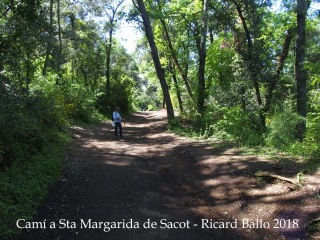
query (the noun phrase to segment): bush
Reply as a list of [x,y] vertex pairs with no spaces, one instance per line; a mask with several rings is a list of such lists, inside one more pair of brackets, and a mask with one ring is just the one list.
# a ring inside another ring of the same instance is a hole
[[5,95],[2,95],[5,99],[0,107],[0,160],[1,158],[0,165],[5,165],[10,164],[13,160],[26,159],[30,156],[42,151],[42,150],[50,141],[54,140],[58,130],[60,130],[65,124],[65,118],[55,98],[46,97],[45,95],[40,93],[27,96],[20,96],[13,91]]
[[22,218],[30,221],[35,213],[36,208],[46,194],[48,188],[59,178],[61,171],[61,163],[63,156],[65,145],[69,140],[64,135],[59,135],[55,144],[52,144],[44,149],[41,154],[39,153],[29,158],[28,161],[14,161],[12,165],[4,171],[0,172],[0,239],[11,239],[19,232],[15,225],[16,220]]
[[214,131],[216,131],[220,134],[225,137],[229,136],[233,139],[239,142],[240,144],[248,146],[255,146],[263,144],[264,140],[264,135],[259,124],[259,115],[255,112],[250,112],[242,110],[240,107],[234,107],[230,109],[225,109],[226,113],[225,111],[223,118],[219,121],[212,127]]
[[98,115],[98,110],[96,109],[98,94],[93,93],[86,88],[78,84],[73,84],[72,91],[64,93],[64,98],[65,104],[64,106],[66,114],[66,118],[71,122],[80,122],[89,123],[97,119],[102,117]]
[[291,150],[294,154],[298,155],[302,155],[307,157],[314,158],[318,157],[320,154],[320,134],[319,136],[320,130],[320,114],[313,113],[309,113],[307,119],[307,129],[305,137],[302,143],[298,142],[297,142],[292,146]]
[[212,107],[207,109],[205,116],[201,117],[196,113],[184,115],[181,116],[182,123],[176,132],[183,133],[184,135],[203,138],[210,138],[219,141],[236,141],[243,145],[250,146],[256,146],[264,143],[264,134],[261,130],[258,113],[252,112],[243,111],[240,107],[234,107],[230,109],[225,107]]
[[304,119],[297,114],[288,109],[284,109],[283,111],[276,114],[271,118],[271,122],[269,126],[269,134],[266,140],[267,145],[273,147],[284,150],[288,150],[291,145],[295,142],[296,138],[296,131],[298,123]]

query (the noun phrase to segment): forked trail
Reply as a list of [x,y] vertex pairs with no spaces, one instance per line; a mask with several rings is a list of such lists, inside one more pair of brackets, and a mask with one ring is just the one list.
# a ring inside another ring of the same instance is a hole
[[[317,238],[318,234],[308,235],[305,226],[311,219],[317,218],[320,211],[320,200],[316,197],[319,186],[320,173],[305,177],[304,188],[294,192],[285,183],[260,181],[250,175],[258,170],[279,173],[273,162],[255,157],[242,155],[234,148],[215,148],[207,144],[186,139],[167,132],[164,111],[136,113],[129,117],[123,130],[124,139],[115,139],[110,122],[98,126],[73,129],[74,139],[67,155],[63,175],[58,183],[49,194],[44,203],[39,209],[35,221],[42,222],[46,220],[46,229],[29,229],[24,231],[20,239],[61,239],[65,240],[82,239],[202,239],[300,239]],[[286,177],[293,178],[297,173],[293,167],[291,171],[279,172]]]

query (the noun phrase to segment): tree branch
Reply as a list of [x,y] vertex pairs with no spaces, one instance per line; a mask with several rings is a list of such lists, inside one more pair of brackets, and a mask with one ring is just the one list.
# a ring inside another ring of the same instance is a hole
[[278,59],[275,73],[274,74],[270,80],[267,90],[266,97],[266,102],[263,110],[266,114],[268,112],[271,106],[272,99],[273,95],[273,91],[275,90],[278,83],[279,78],[284,65],[284,63],[287,57],[289,52],[289,48],[294,35],[294,30],[295,29],[291,28],[286,32],[286,36],[283,44],[282,51],[278,57]]

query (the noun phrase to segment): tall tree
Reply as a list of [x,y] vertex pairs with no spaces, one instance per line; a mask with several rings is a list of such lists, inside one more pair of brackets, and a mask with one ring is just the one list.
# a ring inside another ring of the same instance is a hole
[[[295,74],[297,89],[297,94],[296,98],[297,102],[297,113],[305,119],[307,115],[307,73],[304,62],[305,60],[306,35],[306,18],[309,1],[307,0],[297,0],[297,32],[296,49],[295,70]],[[301,141],[303,137],[306,130],[306,122],[304,119],[298,126],[298,137]]]
[[62,74],[61,74],[62,52],[62,34],[61,21],[60,4],[60,0],[57,0],[57,15],[58,33],[59,45],[58,49],[57,58],[57,69],[59,77],[61,78]]
[[160,61],[157,47],[155,43],[154,36],[153,32],[148,13],[147,11],[143,0],[137,0],[137,4],[133,1],[133,3],[136,7],[140,13],[142,18],[145,32],[146,36],[148,40],[151,53],[156,72],[162,89],[164,100],[166,104],[167,114],[168,120],[170,121],[174,119],[174,112],[168,87],[165,77],[164,69],[163,68]]
[[121,0],[117,2],[114,2],[114,4],[110,4],[110,3],[106,6],[107,10],[106,12],[105,12],[107,16],[109,21],[106,23],[106,27],[108,32],[108,37],[106,41],[106,80],[107,78],[106,87],[106,93],[108,98],[110,95],[110,87],[111,89],[110,82],[110,75],[111,67],[110,69],[111,58],[112,46],[113,36],[115,29],[115,22],[119,7],[123,4],[124,0]]
[[[258,81],[257,62],[256,54],[254,51],[254,46],[252,38],[252,33],[250,33],[250,30],[246,19],[243,10],[243,8],[238,0],[232,0],[235,6],[245,32],[246,41],[247,45],[247,51],[246,58],[248,62],[249,70],[251,74],[251,80],[252,80],[255,91],[257,101],[259,109],[262,109],[262,100],[260,86],[259,79]],[[265,119],[261,111],[260,110],[260,115],[261,125],[265,127]]]
[[53,0],[50,0],[49,13],[49,25],[48,34],[46,50],[46,54],[43,68],[42,73],[44,75],[46,75],[46,72],[49,65],[50,57],[52,50],[53,31]]
[[105,99],[108,110],[106,110],[111,112],[114,104],[111,99],[112,91],[111,81],[112,75],[112,70],[111,66],[112,60],[114,44],[114,35],[117,28],[117,22],[122,19],[123,15],[123,7],[125,0],[83,0],[85,3],[87,11],[94,15],[100,20],[100,24],[104,27],[102,31],[105,31],[105,53],[106,57],[105,62],[105,72],[104,70],[106,80],[105,89],[105,93],[106,99]]
[[208,19],[208,0],[203,0],[202,22],[201,29],[201,35],[199,51],[199,56],[198,77],[198,102],[197,100],[198,107],[198,111],[202,116],[205,112],[205,88],[206,90],[205,83],[205,70],[206,50],[207,33]]
[[293,29],[291,28],[287,30],[286,34],[280,55],[278,57],[276,68],[275,72],[273,74],[270,78],[270,80],[268,83],[267,90],[265,98],[265,104],[263,110],[265,115],[264,116],[267,114],[271,107],[273,98],[273,93],[275,90],[278,84],[279,79],[286,59],[289,53],[289,51],[290,45],[294,35]]
[[[166,22],[164,18],[165,17],[160,17],[160,22],[162,26],[164,35],[164,39],[167,45],[172,59],[181,77],[184,82],[188,93],[190,98],[193,100],[194,100],[194,98],[192,90],[190,86],[188,77],[186,71],[184,71],[178,59],[177,52],[174,48],[173,45],[167,26]],[[159,10],[162,12],[162,9],[161,4],[159,0],[157,0]]]
[[179,86],[176,74],[175,66],[170,60],[169,63],[168,67],[171,77],[173,81],[176,92],[176,94],[178,101],[180,112],[181,113],[185,112],[184,111],[183,106],[183,102],[182,100],[180,86]]

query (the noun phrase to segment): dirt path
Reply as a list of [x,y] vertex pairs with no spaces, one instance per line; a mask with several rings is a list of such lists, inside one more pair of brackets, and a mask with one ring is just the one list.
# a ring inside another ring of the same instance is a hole
[[[99,126],[74,129],[75,141],[70,147],[63,176],[57,185],[52,190],[42,206],[40,207],[35,221],[40,222],[46,221],[46,229],[26,229],[19,239],[57,239],[61,240],[90,239],[222,239],[320,239],[320,234],[308,235],[305,226],[311,219],[319,217],[320,203],[317,193],[319,188],[320,174],[306,176],[305,187],[298,191],[293,191],[281,182],[269,183],[250,177],[249,173],[259,170],[275,172],[275,166],[272,162],[250,156],[242,156],[234,149],[215,149],[206,144],[185,139],[166,132],[164,113],[160,112],[138,113],[129,117],[124,130],[124,139],[115,139],[110,123],[106,123]],[[296,173],[294,168],[283,174],[287,177],[294,177]],[[168,222],[181,222],[178,229],[173,229]],[[119,222],[115,229],[108,229],[108,223],[113,226],[113,222]],[[156,223],[152,227],[144,223],[148,221]],[[91,218],[91,229],[87,228]],[[213,225],[221,228],[209,228]],[[126,223],[126,229],[122,228]]]

